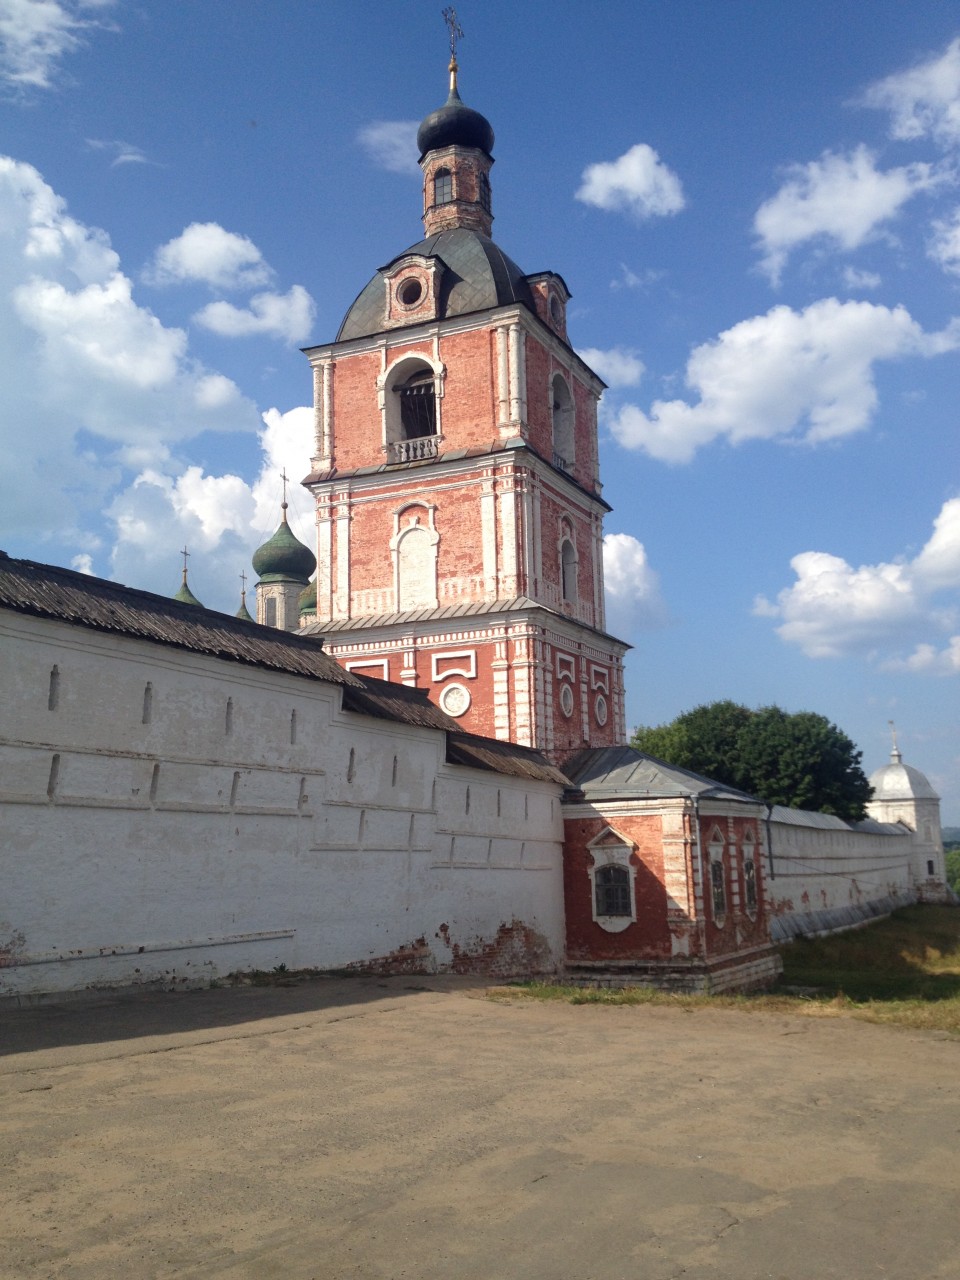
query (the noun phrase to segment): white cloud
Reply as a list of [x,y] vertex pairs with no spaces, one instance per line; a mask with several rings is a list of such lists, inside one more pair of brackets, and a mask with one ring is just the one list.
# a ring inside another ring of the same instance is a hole
[[376,165],[389,171],[405,174],[419,174],[417,138],[418,121],[374,121],[359,131],[358,140],[371,159]]
[[776,285],[791,250],[800,244],[821,236],[846,252],[857,248],[877,232],[878,227],[893,218],[910,198],[943,180],[926,164],[915,164],[882,172],[876,168],[874,155],[863,145],[848,155],[827,152],[818,160],[789,168],[787,181],[774,196],[761,205],[753,222],[764,253],[762,267]]
[[952,636],[945,649],[939,650],[932,644],[920,643],[906,659],[891,659],[881,664],[884,670],[913,672],[922,674],[951,675],[960,673],[960,634]]
[[284,295],[273,293],[256,294],[251,298],[247,309],[237,307],[224,301],[213,302],[194,315],[193,321],[222,336],[233,337],[263,334],[279,338],[290,344],[299,343],[309,337],[315,316],[315,305],[307,290],[296,284]]
[[667,622],[667,611],[661,596],[659,574],[651,568],[644,545],[631,535],[616,533],[604,535],[603,554],[607,623],[608,630],[613,634],[628,635],[638,630],[661,627]]
[[0,85],[19,90],[52,88],[62,58],[81,46],[83,32],[96,24],[84,15],[107,6],[111,0],[0,0]]
[[147,164],[151,163],[141,148],[120,140],[110,140],[88,139],[86,141],[88,147],[93,150],[108,152],[113,152],[111,167],[118,167],[128,164]]
[[578,354],[610,387],[635,386],[640,382],[645,369],[644,365],[634,352],[618,347],[606,351],[594,348],[580,349]]
[[865,270],[861,270],[851,266],[846,266],[843,272],[843,281],[846,288],[851,291],[858,291],[868,289],[876,289],[881,285],[882,280],[879,274]]
[[230,380],[191,359],[184,330],[166,327],[134,298],[133,288],[104,232],[80,224],[32,166],[0,156],[0,329],[4,346],[3,412],[0,416],[0,449],[17,464],[4,467],[0,476],[0,524],[7,539],[40,541],[55,529],[63,541],[77,540],[81,552],[89,549],[89,535],[82,530],[88,516],[98,512],[124,474],[123,449],[162,454],[168,444],[210,430],[254,430],[258,419],[255,407]]
[[578,200],[603,210],[628,212],[640,219],[675,214],[686,206],[680,179],[660,159],[657,152],[648,145],[640,142],[615,161],[590,164],[583,172],[581,185],[575,194]]
[[[955,629],[960,599],[960,497],[946,501],[937,518],[930,539],[916,557],[854,568],[841,558],[827,553],[811,551],[799,554],[790,561],[797,581],[779,592],[775,603],[759,596],[754,605],[755,615],[781,619],[777,632],[786,643],[795,645],[809,657],[822,658],[854,654],[881,656],[881,666],[892,669],[948,673],[960,671],[960,636],[952,636],[946,649],[940,652],[928,639],[918,642],[911,656],[903,660],[895,652],[884,659],[881,654],[915,642],[917,633]],[[949,593],[945,604],[941,593]]]
[[744,320],[692,352],[686,368],[686,383],[700,398],[694,405],[682,400],[655,401],[648,413],[633,405],[624,406],[610,423],[614,435],[624,447],[640,449],[665,462],[689,462],[698,448],[724,436],[734,445],[748,440],[782,438],[811,444],[838,438],[867,427],[878,403],[873,371],[876,362],[911,355],[929,356],[960,348],[960,322],[955,321],[940,333],[926,334],[903,307],[889,308],[868,302],[828,298],[815,302],[800,313],[779,305],[763,315]]
[[262,415],[262,427],[258,437],[262,453],[261,470],[252,486],[236,474],[211,475],[196,466],[179,467],[170,458],[146,465],[113,502],[109,512],[117,533],[111,556],[111,576],[171,595],[178,584],[177,548],[187,545],[190,550],[189,572],[191,588],[206,606],[232,611],[239,604],[240,572],[246,572],[252,588],[250,562],[253,551],[275,530],[280,521],[281,471],[295,479],[288,489],[290,525],[305,544],[312,547],[314,538],[310,499],[297,483],[312,449],[313,408],[302,406],[284,413],[272,408]]
[[638,289],[645,292],[665,277],[666,271],[646,267],[640,274],[634,271],[624,263],[620,263],[621,275],[610,281],[610,289],[617,290],[626,288],[633,289]]
[[861,100],[864,105],[887,110],[891,113],[891,135],[896,139],[915,140],[929,137],[949,147],[960,143],[960,37],[955,37],[942,52],[905,71],[895,73],[869,87]]
[[217,223],[192,223],[178,236],[156,250],[153,261],[144,272],[144,277],[149,283],[159,285],[189,282],[202,282],[219,289],[246,289],[269,283],[273,277],[273,272],[254,243],[246,237],[226,230]]
[[127,384],[144,390],[173,381],[186,350],[186,335],[182,330],[166,328],[153,314],[133,303],[131,281],[119,272],[113,272],[105,281],[91,283],[79,290],[71,290],[58,281],[34,277],[13,291],[16,310],[22,321],[43,337],[44,341],[105,382]]
[[943,270],[951,274],[960,275],[960,207],[957,207],[950,220],[935,220],[933,224],[933,236],[928,247],[929,256],[940,265]]
[[93,575],[94,571],[92,557],[90,553],[82,553],[75,556],[71,559],[71,567],[78,572],[89,575]]

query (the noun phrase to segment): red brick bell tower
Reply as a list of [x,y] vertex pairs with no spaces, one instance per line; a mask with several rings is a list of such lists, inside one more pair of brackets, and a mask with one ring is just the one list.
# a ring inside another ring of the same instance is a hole
[[567,342],[565,282],[551,271],[527,276],[490,238],[493,129],[484,117],[461,102],[453,59],[448,100],[419,129],[426,237],[379,269],[350,307],[334,342],[306,349],[314,372],[316,434],[311,473],[304,482],[317,501],[317,613],[309,629],[322,634],[326,650],[349,669],[419,686],[470,731],[538,747],[558,762],[584,747],[625,742],[622,659],[627,646],[605,633],[602,556],[603,502],[598,474],[597,405],[604,385]]

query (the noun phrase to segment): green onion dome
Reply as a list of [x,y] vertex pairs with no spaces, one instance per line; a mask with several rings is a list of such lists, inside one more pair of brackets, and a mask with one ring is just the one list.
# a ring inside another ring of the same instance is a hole
[[289,527],[286,513],[287,503],[282,503],[282,522],[273,535],[254,554],[252,560],[253,567],[261,582],[290,580],[307,584],[317,565],[315,556],[303,543],[298,540]]
[[182,583],[179,589],[173,598],[178,602],[194,606],[203,607],[201,602],[196,598],[189,587],[187,580],[186,572],[184,569]]
[[317,608],[317,585],[316,580],[312,580],[299,595],[299,615],[302,617],[306,615],[312,615],[316,614]]

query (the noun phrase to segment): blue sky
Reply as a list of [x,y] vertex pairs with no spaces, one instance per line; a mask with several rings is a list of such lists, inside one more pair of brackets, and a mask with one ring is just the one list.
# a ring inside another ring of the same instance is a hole
[[[943,798],[944,822],[960,823],[960,17],[954,0],[701,0],[594,3],[462,0],[461,92],[495,127],[494,237],[526,271],[557,270],[569,284],[571,341],[610,383],[601,418],[610,626],[635,646],[628,663],[628,723],[657,723],[715,697],[822,712],[861,747],[868,772],[886,761],[893,718],[906,758],[928,774]],[[252,550],[277,525],[281,467],[297,478],[308,470],[310,376],[299,346],[332,339],[348,305],[377,267],[420,238],[421,197],[412,130],[446,96],[446,34],[437,3],[318,0],[0,0],[0,427],[3,443],[0,544],[10,553],[82,568],[137,586],[172,593],[179,583],[179,546],[191,547],[190,583],[204,604],[234,612]],[[290,516],[303,539],[311,538],[309,495],[294,487]]]

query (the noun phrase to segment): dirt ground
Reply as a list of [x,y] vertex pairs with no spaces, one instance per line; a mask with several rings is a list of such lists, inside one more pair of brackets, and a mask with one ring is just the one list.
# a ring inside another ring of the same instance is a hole
[[194,1277],[390,1280],[832,1280],[960,1278],[960,1041],[848,1021],[726,1011],[495,1002],[465,980],[406,980],[321,979],[301,987],[104,997],[93,1002],[0,1012],[0,1276],[87,1280]]

